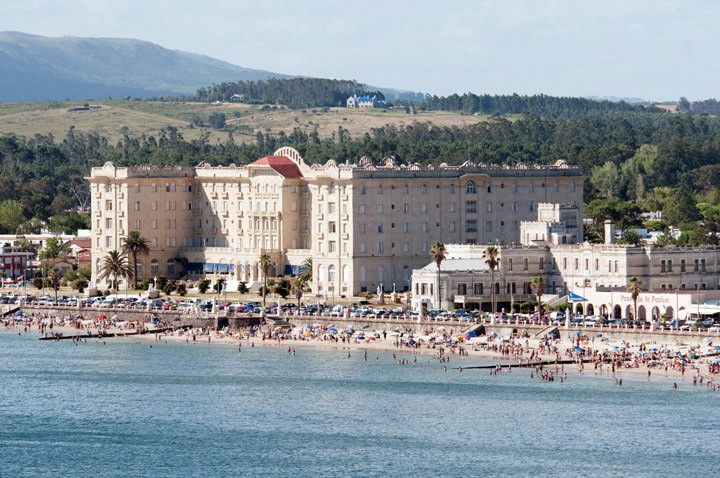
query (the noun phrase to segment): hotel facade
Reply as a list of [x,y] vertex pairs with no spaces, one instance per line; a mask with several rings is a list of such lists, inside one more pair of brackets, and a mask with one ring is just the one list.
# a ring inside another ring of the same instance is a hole
[[[464,244],[507,244],[520,242],[520,223],[537,220],[539,203],[570,203],[582,207],[584,178],[581,170],[561,160],[550,166],[519,164],[515,166],[478,164],[469,161],[460,166],[399,164],[391,156],[376,163],[367,156],[354,163],[307,164],[296,150],[285,146],[271,155],[244,166],[214,167],[204,162],[195,167],[117,167],[111,163],[93,169],[89,178],[92,197],[92,272],[96,287],[102,287],[97,278],[102,258],[115,249],[119,249],[130,230],[137,230],[149,241],[150,255],[138,258],[138,274],[140,281],[159,276],[194,279],[213,274],[222,274],[232,291],[240,281],[256,287],[263,278],[258,264],[261,253],[269,256],[272,263],[270,276],[297,274],[306,258],[313,260],[312,294],[340,298],[365,292],[409,290],[412,271],[427,264],[433,242]],[[582,224],[580,220],[573,234],[582,239]]]

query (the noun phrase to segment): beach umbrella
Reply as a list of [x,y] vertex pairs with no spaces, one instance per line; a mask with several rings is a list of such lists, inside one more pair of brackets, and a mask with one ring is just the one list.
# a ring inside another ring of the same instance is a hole
[[580,336],[582,333],[579,331],[577,331],[573,334],[576,336]]
[[362,329],[368,329],[370,327],[369,324],[364,324],[362,327]]
[[659,349],[656,347],[650,347],[649,350],[652,351],[656,351]]
[[602,334],[601,333],[598,333],[594,336],[598,338],[602,337]]
[[328,332],[335,333],[339,332],[338,331],[335,327],[329,327],[328,330]]
[[548,336],[553,338],[557,338],[557,334],[551,332],[551,333],[548,334]]
[[572,348],[577,351],[580,352],[585,352],[585,349],[581,347],[577,346],[573,346]]
[[306,324],[305,323],[304,328],[308,329],[312,329],[312,325],[308,324]]

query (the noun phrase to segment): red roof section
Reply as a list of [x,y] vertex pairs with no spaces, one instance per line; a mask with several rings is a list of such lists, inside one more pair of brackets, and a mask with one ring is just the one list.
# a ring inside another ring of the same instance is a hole
[[303,177],[297,164],[291,159],[284,156],[267,156],[249,164],[252,165],[266,165],[271,167],[280,174],[287,178],[294,178]]

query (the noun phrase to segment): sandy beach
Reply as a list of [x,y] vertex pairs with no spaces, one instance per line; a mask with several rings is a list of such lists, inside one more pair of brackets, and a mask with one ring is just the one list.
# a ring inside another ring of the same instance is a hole
[[[292,328],[265,326],[232,333],[226,330],[180,329],[154,331],[154,325],[129,323],[113,324],[90,322],[68,324],[57,318],[37,317],[22,323],[4,321],[4,328],[50,336],[54,334],[70,337],[89,333],[97,336],[102,331],[112,334],[129,333],[133,335],[83,339],[99,341],[133,340],[151,343],[185,343],[189,345],[221,345],[237,347],[239,352],[255,347],[273,347],[289,354],[301,353],[306,348],[321,348],[347,351],[347,358],[361,360],[382,354],[393,354],[400,365],[414,365],[419,361],[438,361],[447,372],[496,373],[510,367],[524,367],[532,377],[536,374],[550,381],[566,379],[568,373],[604,375],[622,385],[622,375],[664,379],[674,386],[703,385],[715,390],[714,379],[720,370],[717,360],[715,344],[707,338],[704,342],[663,344],[612,340],[608,337],[589,336],[571,332],[561,339],[500,336],[495,335],[475,337],[460,336],[459,327],[429,326],[413,324],[401,329],[388,330],[380,328],[368,329],[339,330],[331,326],[311,325],[295,320]],[[480,370],[473,359],[482,359],[487,364]],[[146,333],[136,334],[138,327],[147,329]]]

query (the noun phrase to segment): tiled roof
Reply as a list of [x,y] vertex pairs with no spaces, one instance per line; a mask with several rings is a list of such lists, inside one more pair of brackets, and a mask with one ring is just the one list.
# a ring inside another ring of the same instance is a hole
[[271,167],[281,175],[288,178],[294,178],[303,177],[303,176],[297,164],[292,160],[284,156],[266,156],[250,164],[250,166],[257,165],[266,165]]

